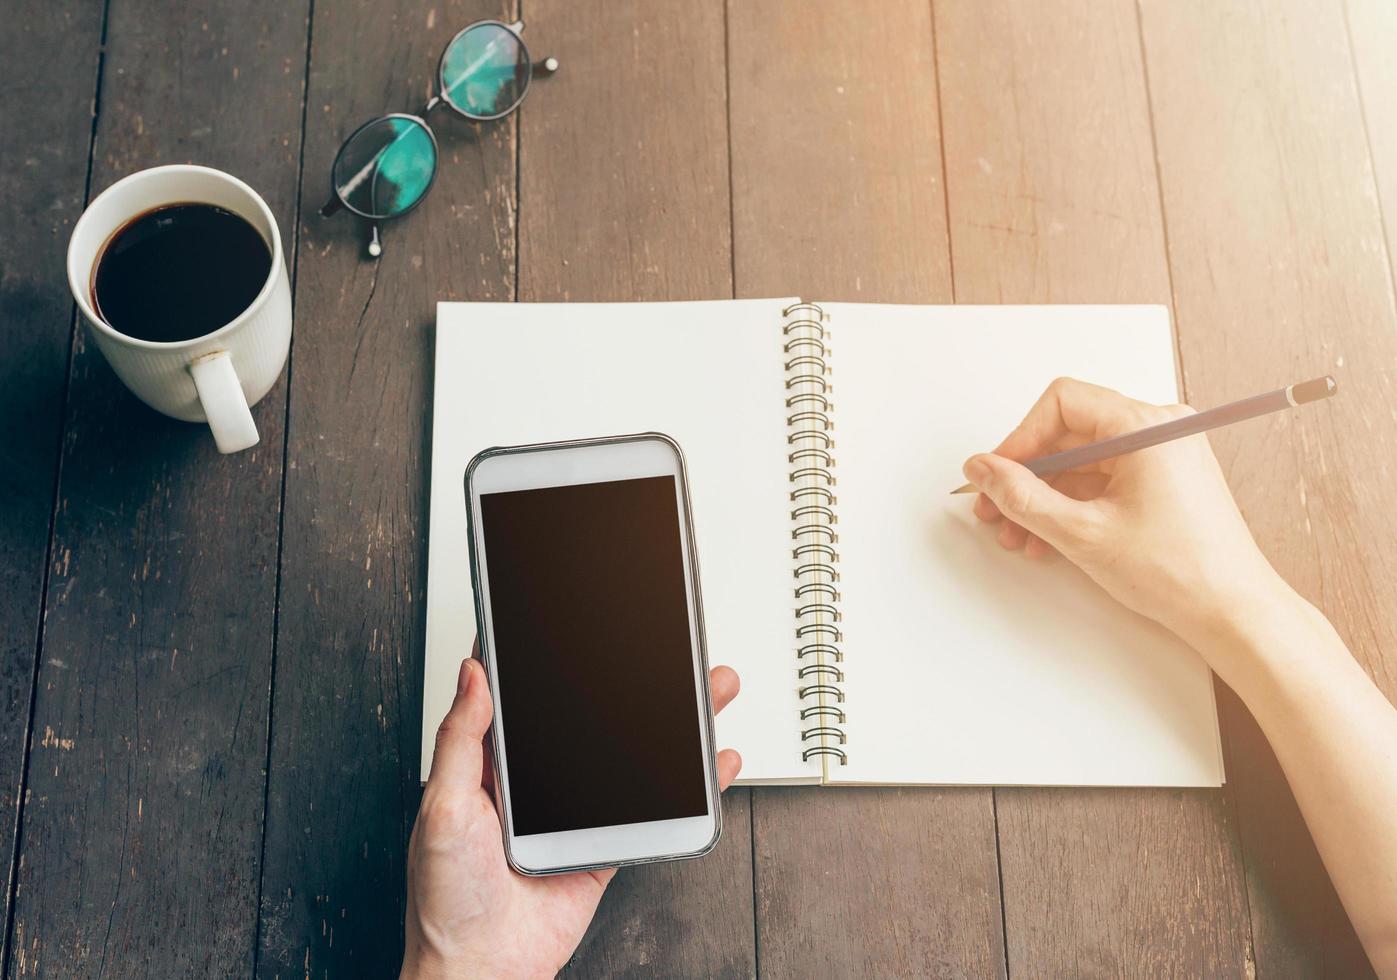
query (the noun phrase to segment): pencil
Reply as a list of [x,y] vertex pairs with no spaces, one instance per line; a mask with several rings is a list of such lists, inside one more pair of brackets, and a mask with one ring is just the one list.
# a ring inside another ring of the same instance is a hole
[[[1023,464],[1036,475],[1042,477],[1088,465],[1248,419],[1330,397],[1336,392],[1337,384],[1332,376],[1324,376],[1136,431],[1035,459]],[[969,483],[951,491],[955,494],[976,492],[977,488]]]

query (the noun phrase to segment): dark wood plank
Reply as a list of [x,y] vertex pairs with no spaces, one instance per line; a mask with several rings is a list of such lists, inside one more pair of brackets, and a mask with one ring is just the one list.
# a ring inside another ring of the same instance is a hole
[[[1170,290],[1136,13],[1132,0],[1102,3],[961,0],[936,4],[936,31],[956,299],[970,303],[1170,302]],[[1239,976],[1247,972],[1250,930],[1239,842],[1221,791],[1000,788],[996,797],[1010,976]]]
[[[317,212],[329,190],[329,168],[341,141],[366,119],[390,111],[417,111],[429,95],[441,49],[454,33],[479,18],[512,19],[511,5],[488,1],[316,4],[312,36],[298,272],[295,370],[292,378],[283,552],[258,968],[259,976],[390,976],[401,960],[406,846],[418,805],[432,374],[433,323],[438,299],[507,300],[514,293],[514,121],[475,127],[442,108],[430,119],[440,141],[440,167],[429,197],[418,210],[384,228],[384,255],[376,262],[365,256],[365,230],[345,214],[323,220]],[[371,37],[391,37],[392,43],[364,43]]]
[[[520,301],[604,301],[721,298],[732,296],[722,1],[640,0],[584,6],[561,0],[530,0],[525,8],[530,44],[539,56],[555,54],[563,65],[558,76],[532,94],[520,121]],[[725,794],[723,839],[716,851],[700,861],[623,870],[610,887],[594,922],[565,974],[572,976],[751,976],[754,970],[749,793],[739,788]]]
[[[0,837],[6,875],[0,921],[7,923],[15,855],[15,836],[36,664],[36,647],[50,533],[73,310],[63,270],[68,236],[85,203],[104,9],[100,3],[33,0],[10,8],[10,28],[0,33],[0,118],[6,120],[7,137],[0,144],[0,273],[0,509],[0,675]],[[0,940],[0,963],[8,957],[8,930]],[[49,72],[52,64],[66,66],[63,72]]]
[[[72,366],[51,570],[25,807],[9,969],[67,976],[246,975],[252,962],[264,787],[263,777],[281,471],[284,388],[279,386],[254,411],[263,441],[254,451],[221,458],[205,428],[168,420],[135,401],[80,332]],[[306,30],[305,3],[183,4],[112,0],[92,177],[93,191],[144,165],[195,160],[232,171],[260,190],[274,208],[289,246],[297,178]],[[68,70],[51,52],[37,78]],[[39,101],[34,111],[64,111]]]
[[[740,296],[800,295],[812,299],[926,303],[951,301],[930,8],[924,1],[871,5],[828,0],[817,4],[731,3],[729,24],[735,275]],[[759,968],[771,976],[995,976],[1005,972],[991,791],[987,789],[768,789],[753,790]]]
[[[1241,3],[1147,1],[1141,15],[1183,363],[1189,395],[1205,405],[1327,370],[1338,377],[1344,396],[1312,411],[1214,435],[1213,442],[1257,540],[1281,573],[1328,614],[1359,660],[1390,697],[1397,695],[1397,519],[1392,516],[1390,462],[1397,453],[1397,418],[1391,414],[1391,366],[1397,358],[1397,322],[1378,202],[1342,6],[1338,1],[1263,8]],[[1230,796],[1234,797],[1245,853],[1257,972],[1263,976],[1362,976],[1370,970],[1272,755],[1244,709],[1225,698]]]

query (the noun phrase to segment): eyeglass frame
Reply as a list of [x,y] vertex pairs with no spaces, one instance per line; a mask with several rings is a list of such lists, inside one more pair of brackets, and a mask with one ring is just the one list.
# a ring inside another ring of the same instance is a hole
[[[320,209],[321,217],[330,217],[343,209],[370,222],[371,234],[367,252],[376,259],[382,252],[378,224],[403,217],[415,210],[427,197],[435,181],[440,152],[437,136],[426,118],[433,109],[443,104],[469,122],[489,122],[501,119],[518,110],[527,96],[536,72],[547,78],[559,70],[559,61],[551,56],[536,62],[531,61],[528,47],[522,36],[525,25],[522,19],[509,24],[493,19],[484,19],[470,23],[450,38],[443,48],[438,60],[436,89],[418,114],[403,112],[385,113],[368,120],[354,130],[342,143],[331,165],[331,197]],[[384,216],[371,215],[353,206],[341,195],[334,176],[344,152],[366,128],[390,119],[405,119],[420,126],[427,134],[432,144],[434,159],[432,171],[426,186],[412,204],[395,214]],[[467,112],[446,95],[445,60],[448,52],[469,31],[486,26],[497,26],[511,33],[519,44],[528,73],[520,94],[509,107],[498,113],[486,116]]]

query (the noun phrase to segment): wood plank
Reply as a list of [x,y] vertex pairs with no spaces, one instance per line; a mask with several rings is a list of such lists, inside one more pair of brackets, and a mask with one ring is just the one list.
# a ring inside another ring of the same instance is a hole
[[[524,301],[601,301],[724,298],[732,295],[724,63],[724,18],[720,0],[691,3],[675,0],[579,5],[562,0],[530,0],[526,7],[531,45],[539,56],[557,54],[563,65],[557,77],[531,95],[520,121],[519,298]],[[754,968],[749,792],[740,788],[725,794],[723,839],[716,851],[700,861],[623,870],[611,885],[597,917],[565,974],[572,976],[656,975],[751,976]]]
[[[1170,302],[1170,289],[1136,14],[1132,1],[1101,3],[961,0],[935,6],[955,289],[962,303]],[[1250,930],[1239,843],[1221,791],[1002,788],[995,790],[1010,974],[1016,976],[1109,975],[1244,975]]]
[[951,302],[951,288],[939,140],[932,30],[928,5],[904,0],[874,8],[841,0],[794,6],[767,0],[729,4],[728,27],[735,271],[738,297],[785,296],[871,302]]
[[[244,975],[251,967],[257,898],[285,392],[280,386],[253,410],[263,441],[254,451],[219,457],[206,428],[172,421],[145,408],[123,389],[94,347],[80,332],[73,360],[25,809],[9,969],[65,976]],[[148,164],[196,160],[235,172],[261,191],[277,214],[289,246],[296,190],[306,27],[304,3],[184,4],[176,17],[159,2],[112,0],[91,181],[95,191]]]
[[[1391,369],[1397,354],[1397,321],[1374,181],[1342,6],[1336,1],[1264,9],[1244,3],[1145,1],[1141,13],[1182,356],[1189,393],[1201,403],[1219,402],[1298,377],[1329,371],[1338,377],[1343,396],[1316,410],[1214,435],[1214,444],[1257,540],[1281,573],[1329,615],[1359,660],[1391,698],[1397,694],[1397,523],[1388,503],[1397,448],[1397,418],[1389,410]],[[1261,976],[1362,975],[1370,971],[1273,757],[1239,703],[1227,699],[1229,793],[1234,796],[1246,859],[1256,967]]]
[[[418,805],[425,604],[433,327],[438,299],[508,300],[514,293],[514,120],[475,127],[442,107],[430,118],[440,144],[439,171],[423,206],[384,228],[381,259],[367,258],[365,229],[344,213],[325,220],[316,213],[329,192],[329,168],[342,141],[363,121],[388,111],[417,111],[429,96],[442,47],[459,29],[481,18],[513,19],[512,4],[485,0],[316,5],[312,35],[298,277],[296,342],[288,441],[283,554],[258,966],[259,976],[389,976],[401,961],[406,846]],[[364,44],[363,37],[392,36],[393,44]]]
[[[797,295],[817,299],[922,303],[951,301],[930,8],[921,1],[870,5],[828,0],[817,4],[733,3],[728,8],[735,277],[739,296]],[[1005,973],[991,792],[986,789],[767,789],[753,789],[759,967],[772,976],[991,976]]]
[[1107,3],[943,0],[936,5],[937,52],[945,147],[951,243],[957,300],[968,303],[1169,303],[1170,293],[1148,112],[1134,7],[1128,0],[1111,0]]
[[1383,216],[1389,266],[1397,252],[1397,60],[1392,53],[1397,47],[1397,6],[1385,0],[1345,0],[1349,36],[1381,212]]
[[[101,4],[37,0],[12,7],[9,28],[0,34],[0,117],[6,120],[7,137],[0,144],[0,226],[7,230],[0,246],[0,415],[0,601],[0,715],[8,721],[0,730],[0,847],[6,871],[0,921],[7,921],[16,854],[16,833],[34,680],[41,604],[49,543],[73,313],[63,269],[69,232],[85,204],[103,20]],[[8,929],[0,939],[0,963],[8,958]],[[48,72],[49,64],[64,64],[63,72]],[[45,79],[42,94],[35,85],[38,78]]]

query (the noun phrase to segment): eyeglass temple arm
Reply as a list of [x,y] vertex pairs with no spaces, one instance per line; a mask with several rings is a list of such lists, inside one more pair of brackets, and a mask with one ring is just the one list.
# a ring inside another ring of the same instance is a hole
[[339,212],[344,207],[338,196],[332,192],[328,201],[320,208],[319,212],[322,217],[329,217]]
[[[556,72],[560,66],[557,58],[549,57],[534,63],[532,67],[534,72],[550,75]],[[525,28],[525,22],[521,19],[507,25],[509,30],[513,31],[516,35],[522,34]]]

